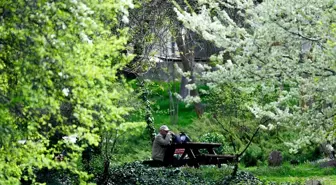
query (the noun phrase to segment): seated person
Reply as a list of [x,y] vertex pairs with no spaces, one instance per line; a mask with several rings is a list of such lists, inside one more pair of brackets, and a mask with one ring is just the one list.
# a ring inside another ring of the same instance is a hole
[[158,164],[164,165],[165,158],[165,154],[167,149],[167,146],[171,144],[172,136],[174,133],[170,131],[168,127],[166,125],[162,125],[159,132],[156,136],[153,143],[152,152],[152,158],[153,160],[158,162]]

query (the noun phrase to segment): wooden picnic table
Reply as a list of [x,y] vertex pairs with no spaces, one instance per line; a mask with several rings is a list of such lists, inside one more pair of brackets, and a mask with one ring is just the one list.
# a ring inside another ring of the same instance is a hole
[[[234,155],[217,155],[214,149],[219,147],[223,144],[219,143],[215,143],[195,142],[188,142],[186,143],[176,144],[172,144],[167,147],[166,158],[165,156],[166,163],[171,164],[177,166],[187,164],[191,166],[198,167],[201,165],[205,165],[214,164],[218,165],[218,167],[221,167],[221,164],[231,162],[235,159]],[[177,158],[178,159],[174,158],[175,151],[179,151],[176,153],[181,154],[183,155],[177,157]],[[200,150],[204,149],[208,152],[204,154],[202,154]],[[181,151],[182,148],[183,154]]]

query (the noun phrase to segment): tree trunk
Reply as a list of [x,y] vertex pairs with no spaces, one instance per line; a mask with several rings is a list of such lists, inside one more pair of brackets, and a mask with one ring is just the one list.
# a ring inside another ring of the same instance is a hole
[[188,83],[188,81],[186,77],[182,76],[180,86],[180,95],[182,98],[186,98],[189,93],[189,91],[186,87],[186,86]]
[[[179,100],[173,95],[176,91],[176,87],[174,83],[175,79],[175,72],[174,68],[173,63],[171,60],[169,63],[170,66],[168,68],[168,74],[171,74],[172,76],[172,78],[169,77],[168,79],[169,89],[169,93],[170,105],[169,109],[170,115],[170,120],[171,124],[175,125],[178,124],[178,112]],[[171,71],[171,72],[169,71],[170,69]],[[173,51],[172,53],[174,53]]]
[[98,183],[99,184],[106,185],[108,184],[109,174],[110,161],[109,160],[105,160],[104,163],[104,170],[102,176],[99,178]]
[[[188,95],[195,97],[199,96],[198,90],[196,89],[189,91],[186,87],[187,84],[193,84],[197,82],[195,80],[193,68],[195,55],[194,54],[194,48],[191,34],[187,30],[183,30],[181,27],[177,32],[176,42],[179,50],[182,64],[183,68],[183,72],[190,72],[190,81],[188,82],[187,78],[183,76],[181,80],[180,95],[184,98]],[[203,113],[203,107],[201,103],[194,103],[196,113],[200,118]],[[184,34],[183,31],[187,31]]]

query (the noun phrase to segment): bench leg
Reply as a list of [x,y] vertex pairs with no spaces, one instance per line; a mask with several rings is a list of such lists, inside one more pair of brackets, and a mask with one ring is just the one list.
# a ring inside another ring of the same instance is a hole
[[191,149],[185,149],[187,150],[187,154],[188,154],[191,165],[195,167],[195,168],[199,168],[200,165],[199,164],[196,157]]

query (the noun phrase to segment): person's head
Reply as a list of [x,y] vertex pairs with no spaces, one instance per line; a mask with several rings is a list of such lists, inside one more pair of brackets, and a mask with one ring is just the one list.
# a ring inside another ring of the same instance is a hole
[[162,125],[160,128],[160,134],[164,136],[169,132],[169,128],[165,125]]

